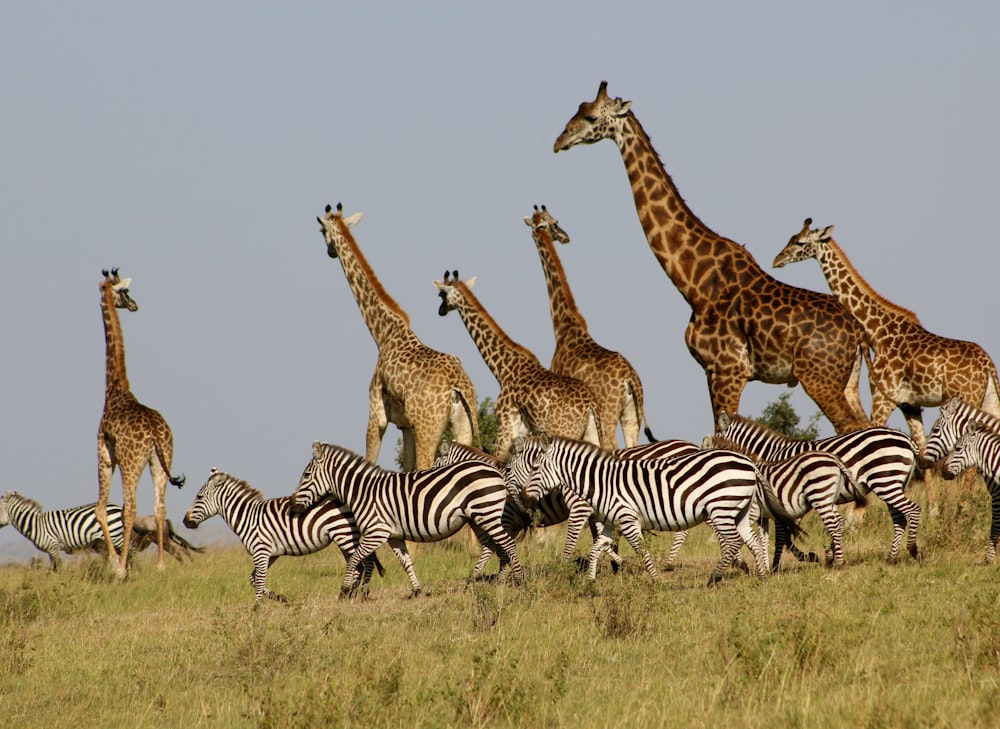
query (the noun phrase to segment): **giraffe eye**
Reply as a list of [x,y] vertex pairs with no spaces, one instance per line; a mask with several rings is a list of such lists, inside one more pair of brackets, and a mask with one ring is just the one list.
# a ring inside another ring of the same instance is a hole
[[590,123],[596,123],[598,119],[598,117],[593,115],[587,115],[589,116],[585,116],[585,120]]

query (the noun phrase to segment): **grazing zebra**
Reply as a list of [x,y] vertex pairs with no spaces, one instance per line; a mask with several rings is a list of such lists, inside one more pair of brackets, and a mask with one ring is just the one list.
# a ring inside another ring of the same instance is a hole
[[507,499],[507,491],[503,475],[496,467],[485,463],[470,461],[420,471],[400,473],[385,470],[345,448],[315,441],[311,458],[292,497],[292,512],[300,512],[327,495],[345,504],[354,514],[361,536],[360,545],[348,561],[342,592],[349,591],[357,580],[357,564],[387,541],[409,577],[412,597],[422,592],[404,541],[432,542],[451,537],[468,523],[482,545],[499,555],[501,581],[509,564],[514,581],[520,581],[523,575],[515,543],[503,526],[502,519]]
[[529,503],[551,489],[573,490],[590,504],[604,525],[604,531],[591,550],[589,577],[595,580],[597,560],[604,545],[611,541],[612,525],[618,525],[624,537],[644,561],[646,569],[654,579],[660,579],[643,541],[642,530],[679,531],[707,521],[719,538],[722,556],[709,581],[710,585],[720,580],[726,569],[735,561],[744,542],[753,550],[758,576],[767,574],[767,559],[751,523],[754,500],[762,497],[776,517],[787,520],[792,530],[796,529],[751,460],[737,453],[709,450],[695,452],[664,461],[624,460],[592,444],[556,437],[540,443],[541,453],[535,462],[531,479],[524,493]]
[[986,563],[993,563],[996,555],[997,542],[1000,537],[1000,436],[986,423],[969,422],[959,437],[944,465],[944,474],[951,476],[955,476],[965,469],[975,466],[983,476],[991,498],[991,509],[992,513],[990,535],[986,556]]
[[[772,461],[760,459],[737,443],[720,436],[708,436],[711,447],[738,452],[751,458],[772,486],[777,497],[786,512],[798,520],[812,508],[817,512],[831,538],[831,559],[833,567],[843,567],[843,519],[835,507],[842,494],[860,493],[861,489],[853,475],[840,459],[824,451],[807,451],[779,460]],[[793,545],[787,528],[781,520],[775,520],[775,549],[771,570],[778,571],[782,552],[786,546],[801,561],[807,557]],[[762,538],[766,545],[767,515],[762,519]],[[815,555],[809,554],[810,561],[815,561]]]
[[845,482],[837,503],[853,502],[864,505],[868,492],[873,492],[886,503],[895,528],[889,558],[890,562],[898,561],[900,548],[905,533],[909,553],[915,558],[919,555],[916,538],[921,510],[920,506],[905,496],[904,491],[917,467],[917,455],[912,440],[900,431],[882,427],[874,427],[811,441],[798,440],[787,437],[749,418],[720,413],[717,434],[766,460],[780,460],[807,451],[824,451],[840,459],[855,477],[854,485]]
[[[300,556],[317,552],[335,542],[348,561],[356,550],[360,537],[350,509],[330,499],[323,500],[307,511],[295,512],[291,509],[289,497],[267,498],[246,482],[213,468],[205,484],[201,488],[183,519],[185,527],[195,529],[205,520],[218,514],[239,538],[252,558],[254,566],[250,576],[250,582],[255,591],[255,607],[260,604],[264,596],[283,602],[287,598],[266,588],[267,571],[281,555]],[[383,575],[383,567],[373,554],[364,564],[361,591],[366,592],[373,568]]]
[[921,463],[927,467],[946,457],[953,448],[969,423],[980,423],[993,432],[1000,433],[1000,420],[992,415],[957,398],[953,397],[944,403],[927,439]]
[[[61,564],[61,553],[71,553],[85,549],[100,551],[104,544],[104,536],[95,512],[96,503],[63,510],[44,511],[39,503],[14,491],[7,491],[0,499],[0,527],[10,524],[40,550],[48,554],[52,570],[57,571]],[[114,546],[118,551],[122,548],[124,532],[121,507],[113,504],[108,504],[108,524]]]

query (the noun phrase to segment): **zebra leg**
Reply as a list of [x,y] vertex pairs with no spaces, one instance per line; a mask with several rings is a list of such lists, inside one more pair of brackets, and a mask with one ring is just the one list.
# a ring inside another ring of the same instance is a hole
[[989,542],[985,560],[987,564],[992,564],[995,559],[997,545],[1000,538],[1000,485],[991,479],[987,479],[987,483],[991,497],[991,525]]
[[733,521],[729,519],[713,519],[708,520],[709,525],[713,528],[719,540],[722,554],[720,561],[713,570],[708,582],[709,587],[713,586],[721,580],[725,572],[735,561],[740,552],[743,540]]
[[889,557],[891,563],[899,562],[899,552],[905,533],[907,541],[907,549],[912,557],[918,558],[917,533],[922,508],[903,494],[902,486],[894,484],[889,487],[878,486],[871,489],[887,504],[894,527],[894,535]]
[[[640,523],[637,518],[631,515],[626,515],[620,519],[619,523],[622,535],[635,551],[642,558],[647,571],[654,581],[660,581],[660,577],[654,565],[650,552],[645,546]],[[610,541],[609,531],[612,525],[605,525],[605,534]]]
[[578,542],[584,524],[588,522],[592,513],[592,509],[588,503],[572,492],[564,489],[563,493],[564,499],[569,510],[567,520],[567,529],[566,540],[563,551],[563,557],[567,560],[571,559]]
[[[741,541],[749,547],[753,555],[755,564],[755,570],[758,577],[763,577],[770,573],[768,565],[766,548],[762,545],[759,533],[753,526],[759,520],[754,517],[753,509],[748,509],[734,526]],[[742,544],[737,546],[737,555],[741,554]]]
[[357,583],[360,578],[359,565],[387,541],[390,531],[385,525],[378,525],[363,535],[357,547],[347,560],[345,577],[341,588],[340,597],[342,598],[351,596]]
[[408,552],[405,540],[401,539],[389,538],[388,542],[408,577],[411,584],[411,597],[415,597],[420,595],[422,591],[422,587],[417,578],[415,572],[412,559]]
[[815,508],[831,538],[832,564],[833,568],[840,568],[844,566],[842,543],[843,533],[844,527],[843,520],[838,510],[832,504],[826,504]]
[[[523,580],[523,572],[517,551],[516,544],[505,527],[502,519],[492,518],[486,517],[479,521],[475,520],[470,523],[486,554],[491,551],[496,553],[500,562],[500,568],[498,574],[498,581],[503,583],[507,580],[508,567],[514,584],[520,584]],[[484,561],[481,555],[480,562]]]
[[671,547],[668,554],[666,562],[663,568],[666,571],[673,571],[675,567],[676,558],[688,535],[688,530],[682,530],[674,533]]

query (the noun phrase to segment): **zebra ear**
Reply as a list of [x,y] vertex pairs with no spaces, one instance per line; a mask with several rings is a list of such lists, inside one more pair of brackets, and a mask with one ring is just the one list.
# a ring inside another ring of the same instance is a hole
[[717,417],[717,432],[721,432],[727,429],[731,421],[730,417],[725,411],[721,411]]
[[312,448],[313,457],[318,459],[322,453],[321,446],[322,444],[318,441],[314,441]]
[[514,456],[523,451],[525,442],[523,436],[518,436],[512,441],[510,452],[511,456]]
[[700,445],[701,450],[710,450],[715,448],[714,438],[713,434],[708,434],[704,436]]

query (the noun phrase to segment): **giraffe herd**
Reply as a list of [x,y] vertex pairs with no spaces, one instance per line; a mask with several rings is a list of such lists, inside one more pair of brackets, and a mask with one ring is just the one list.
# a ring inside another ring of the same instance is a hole
[[[956,398],[1000,418],[1000,385],[993,362],[980,346],[927,333],[914,314],[876,294],[831,237],[832,226],[812,231],[810,219],[773,261],[776,268],[811,257],[818,261],[833,293],[826,294],[787,285],[765,272],[745,247],[710,230],[684,201],[631,108],[632,102],[610,97],[603,81],[594,100],[581,104],[553,145],[556,153],[610,138],[619,148],[647,243],[668,278],[692,309],[683,341],[705,373],[714,422],[739,413],[741,394],[749,381],[802,386],[840,434],[884,425],[894,407],[902,410],[919,454],[926,442],[920,410]],[[471,290],[475,279],[463,281],[454,270],[435,283],[440,294],[440,316],[456,310],[500,387],[494,408],[499,428],[494,455],[505,460],[519,436],[538,434],[583,440],[610,450],[616,448],[619,425],[626,448],[636,446],[641,428],[652,441],[639,375],[625,357],[594,342],[572,294],[555,243],[569,244],[569,237],[545,206],[524,217],[537,249],[548,291],[555,346],[549,368],[505,332]],[[427,348],[412,329],[408,315],[386,290],[361,251],[352,231],[362,215],[345,217],[340,203],[318,218],[329,256],[338,260],[379,353],[370,385],[365,458],[376,463],[388,422],[402,431],[404,471],[430,469],[447,428],[462,445],[480,445],[476,390],[458,357]],[[103,272],[100,301],[106,340],[106,395],[98,433],[99,500],[96,508],[115,574],[126,577],[137,482],[148,464],[153,479],[160,570],[163,566],[166,482],[181,486],[184,477],[172,475],[173,436],[161,413],[139,402],[129,387],[119,309],[138,310],[129,293],[130,279],[122,279],[116,270]],[[107,504],[116,467],[123,486],[125,540],[122,554],[116,553],[107,524]],[[863,363],[869,368],[872,414],[866,415],[858,392]]]

